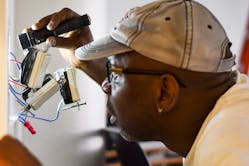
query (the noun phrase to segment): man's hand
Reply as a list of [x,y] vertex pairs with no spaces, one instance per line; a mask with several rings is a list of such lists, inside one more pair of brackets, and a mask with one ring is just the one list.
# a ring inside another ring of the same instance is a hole
[[[88,26],[83,27],[83,28],[68,32],[63,34],[58,37],[50,37],[45,41],[53,47],[55,47],[60,48],[60,52],[61,52],[63,57],[74,67],[79,68],[84,64],[83,62],[75,58],[74,53],[75,49],[92,41],[93,41],[93,38],[90,30]],[[68,8],[65,8],[60,11],[47,16],[42,18],[38,22],[31,26],[32,31],[33,30],[37,30],[41,29],[45,27],[49,30],[54,30],[60,23],[64,21],[75,17],[79,17],[80,15]]]
[[[66,33],[63,34],[58,37],[50,37],[45,41],[53,47],[55,47],[59,48],[63,58],[71,64],[71,66],[82,70],[83,71],[100,85],[105,78],[105,63],[106,59],[105,58],[96,60],[94,61],[84,61],[77,59],[74,55],[76,48],[91,42],[93,39],[89,26],[85,26],[85,27]],[[41,29],[45,27],[49,30],[53,30],[62,22],[68,19],[70,19],[74,17],[78,17],[81,16],[70,9],[66,8],[65,8],[60,11],[47,16],[41,19],[35,24],[31,26],[32,31],[33,30],[37,30]]]
[[22,143],[15,139],[10,136],[4,136],[0,141],[0,165],[3,166],[41,166],[41,164],[35,156],[31,154],[28,150]]

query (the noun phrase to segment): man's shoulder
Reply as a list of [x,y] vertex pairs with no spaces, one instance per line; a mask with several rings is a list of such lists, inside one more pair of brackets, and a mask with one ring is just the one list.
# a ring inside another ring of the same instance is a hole
[[[219,99],[214,108],[210,113],[206,119],[199,133],[191,150],[186,159],[186,163],[192,165],[223,165],[219,162],[227,163],[228,161],[236,165],[243,165],[242,163],[246,162],[249,166],[249,162],[246,156],[249,156],[249,101],[249,85],[245,81],[236,84],[230,89]],[[235,164],[234,162],[238,162]]]
[[[191,150],[190,154],[187,156],[186,163],[192,163],[189,165],[225,165],[231,163],[228,165],[249,165],[249,158],[248,160],[249,152],[249,110],[242,112],[242,114],[235,114],[227,112],[220,112],[210,120],[203,132],[196,141],[195,147]],[[248,115],[245,117],[246,111]],[[245,162],[247,164],[241,164]]]
[[196,160],[199,160],[203,162],[207,162],[211,164],[211,165],[215,165],[220,162],[225,162],[225,160],[230,161],[236,160],[237,162],[242,161],[248,160],[247,157],[245,158],[242,156],[248,156],[249,154],[249,107],[241,107],[241,105],[238,105],[233,108],[227,108],[219,112],[214,116],[209,121],[204,130],[202,134],[197,141],[195,149],[195,156]]

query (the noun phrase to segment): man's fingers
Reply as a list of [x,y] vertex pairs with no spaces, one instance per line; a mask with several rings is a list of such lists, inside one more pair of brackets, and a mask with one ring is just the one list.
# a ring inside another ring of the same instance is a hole
[[37,30],[41,29],[45,27],[49,30],[53,30],[62,22],[68,19],[79,16],[79,15],[70,9],[69,8],[65,8],[60,11],[47,16],[41,19],[35,24],[31,26],[32,30]]
[[41,19],[36,23],[31,26],[32,30],[38,30],[43,28],[47,26],[47,25],[51,19],[52,15],[54,15],[55,14],[51,14],[51,15],[49,15]]
[[46,44],[51,46],[54,47],[69,49],[75,49],[79,47],[92,41],[93,41],[93,39],[92,35],[88,26],[87,26],[80,29],[69,32],[67,34],[56,37],[52,36],[48,38],[47,37]]
[[70,19],[74,17],[78,17],[79,15],[70,9],[69,8],[65,8],[60,11],[52,15],[50,20],[47,26],[47,29],[52,30],[56,28],[60,23],[66,20]]
[[30,28],[26,28],[22,30],[22,33],[26,33],[32,31],[32,29]]
[[69,38],[59,37],[49,37],[48,39],[47,37],[46,44],[51,46],[53,47],[62,48],[69,49],[73,49],[77,48],[76,43],[78,42],[74,40],[76,39]]

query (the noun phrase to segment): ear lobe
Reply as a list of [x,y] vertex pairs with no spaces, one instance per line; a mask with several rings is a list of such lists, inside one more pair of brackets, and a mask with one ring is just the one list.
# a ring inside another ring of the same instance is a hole
[[177,81],[175,77],[169,74],[164,74],[166,75],[161,76],[161,92],[160,96],[158,100],[158,104],[157,105],[159,114],[160,113],[167,112],[171,111],[174,106],[175,106],[178,99],[179,91],[179,86]]

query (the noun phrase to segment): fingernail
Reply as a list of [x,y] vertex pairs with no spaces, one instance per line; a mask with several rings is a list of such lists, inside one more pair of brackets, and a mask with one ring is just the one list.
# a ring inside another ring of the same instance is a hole
[[36,30],[37,28],[37,26],[35,24],[31,26],[32,31],[33,30]]
[[29,31],[27,29],[23,29],[22,32],[23,33],[27,33]]
[[51,37],[47,39],[46,44],[50,46],[56,46],[56,41],[54,37]]
[[51,20],[47,26],[48,31],[49,30],[53,30],[53,28],[54,22],[52,21]]

